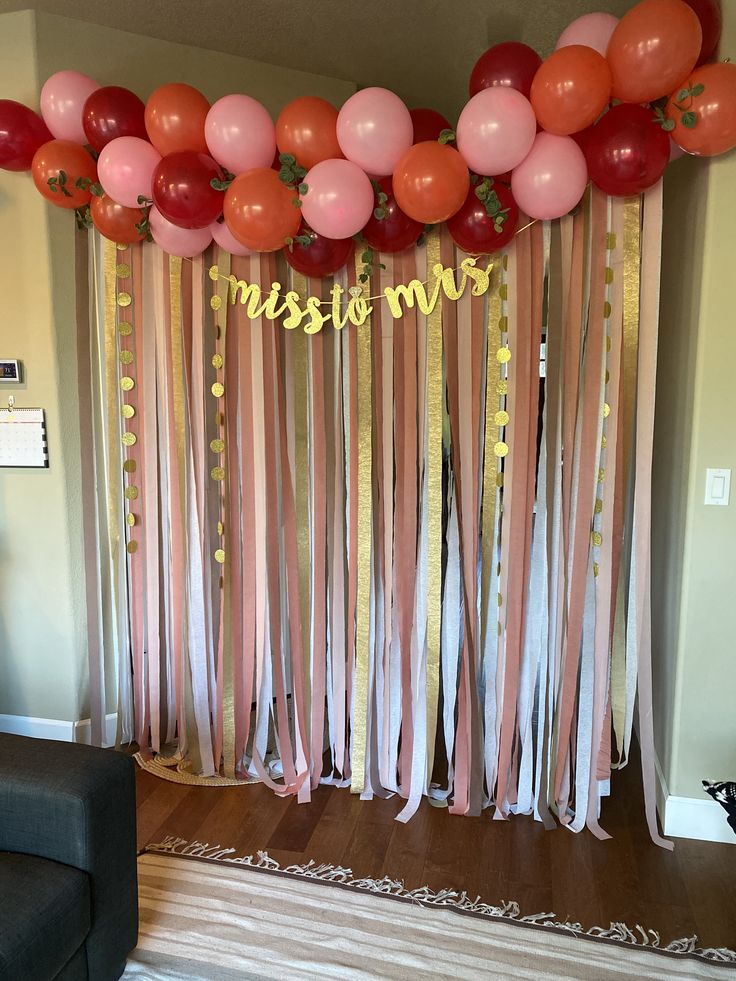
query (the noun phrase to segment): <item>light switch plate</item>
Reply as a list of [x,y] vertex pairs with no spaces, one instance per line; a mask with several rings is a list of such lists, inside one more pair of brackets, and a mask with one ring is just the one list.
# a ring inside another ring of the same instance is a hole
[[720,469],[708,468],[706,474],[706,481],[705,504],[715,506],[728,506],[730,495],[731,469]]

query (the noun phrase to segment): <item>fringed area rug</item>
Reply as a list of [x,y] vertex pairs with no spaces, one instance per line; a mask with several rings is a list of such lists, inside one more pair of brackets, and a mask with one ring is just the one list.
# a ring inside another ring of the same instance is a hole
[[584,931],[579,924],[561,923],[550,913],[522,916],[516,903],[493,906],[452,890],[408,889],[395,880],[355,879],[350,869],[313,863],[282,867],[265,853],[237,858],[232,849],[170,838],[149,847],[139,859],[140,936],[123,978],[155,981],[232,981],[243,978],[413,979],[418,978],[579,979],[583,981],[611,981],[625,979],[736,979],[736,952],[725,949],[700,949],[693,937],[662,946],[657,933],[619,924]]

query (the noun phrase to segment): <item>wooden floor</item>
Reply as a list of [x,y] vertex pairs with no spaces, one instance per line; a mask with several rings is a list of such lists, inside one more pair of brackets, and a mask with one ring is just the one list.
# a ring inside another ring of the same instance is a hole
[[349,866],[357,876],[392,876],[408,886],[452,887],[491,902],[516,899],[523,913],[551,912],[587,927],[620,921],[657,930],[664,941],[697,933],[702,945],[736,947],[736,846],[677,839],[674,854],[652,845],[644,822],[639,769],[633,764],[613,776],[612,798],[605,803],[601,824],[614,838],[601,843],[586,831],[576,835],[561,827],[549,832],[529,817],[513,817],[507,822],[490,820],[490,809],[477,818],[458,817],[424,803],[406,826],[393,820],[403,804],[399,799],[361,801],[346,790],[318,787],[310,804],[299,805],[294,798],[280,799],[260,784],[225,789],[190,787],[167,782],[139,769],[137,773],[139,847],[171,835],[234,848],[239,855],[264,850],[281,863],[301,863],[310,859]]

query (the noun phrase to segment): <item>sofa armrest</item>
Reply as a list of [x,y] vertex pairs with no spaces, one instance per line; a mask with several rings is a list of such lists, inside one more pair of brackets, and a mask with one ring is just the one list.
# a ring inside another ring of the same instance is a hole
[[86,944],[89,977],[101,981],[119,977],[127,955],[136,945],[138,924],[134,761],[118,752],[79,745],[0,734],[0,850],[32,854],[86,871],[91,878],[92,926]]

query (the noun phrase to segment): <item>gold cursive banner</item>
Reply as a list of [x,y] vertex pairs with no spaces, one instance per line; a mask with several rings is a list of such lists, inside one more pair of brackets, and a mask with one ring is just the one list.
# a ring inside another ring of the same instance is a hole
[[[282,284],[274,281],[268,293],[255,283],[249,283],[234,276],[226,277],[230,284],[228,295],[229,303],[246,305],[246,315],[252,319],[263,317],[272,321],[282,318],[283,327],[290,330],[299,327],[306,320],[303,330],[308,334],[318,333],[330,320],[336,329],[342,329],[348,322],[359,327],[368,320],[373,309],[369,301],[384,298],[393,319],[402,318],[406,308],[417,307],[426,316],[434,310],[442,292],[450,300],[456,301],[463,295],[470,280],[472,296],[480,296],[488,292],[493,261],[485,269],[476,267],[477,258],[467,257],[461,261],[459,268],[461,275],[458,283],[455,275],[458,270],[435,263],[432,268],[432,278],[427,283],[412,279],[408,284],[385,288],[381,295],[364,297],[362,286],[353,286],[347,291],[350,298],[343,313],[344,288],[336,283],[331,287],[329,300],[322,300],[316,296],[301,298],[295,290],[282,294]],[[213,280],[221,275],[217,266],[211,266],[210,275]]]

